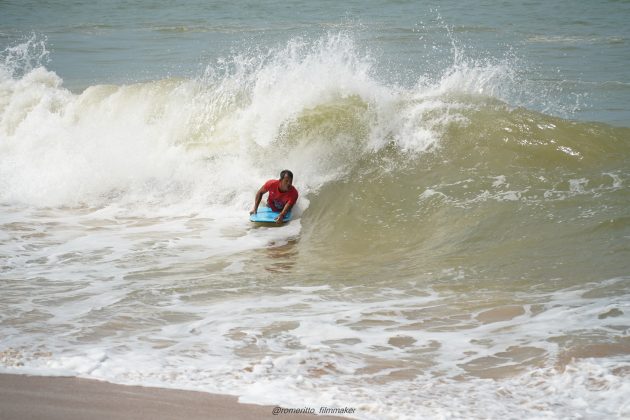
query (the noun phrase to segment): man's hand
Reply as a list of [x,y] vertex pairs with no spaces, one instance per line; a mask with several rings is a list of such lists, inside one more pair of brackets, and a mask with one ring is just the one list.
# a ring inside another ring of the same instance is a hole
[[283,221],[285,214],[284,212],[281,212],[277,218],[275,220],[276,223],[279,224],[283,223]]

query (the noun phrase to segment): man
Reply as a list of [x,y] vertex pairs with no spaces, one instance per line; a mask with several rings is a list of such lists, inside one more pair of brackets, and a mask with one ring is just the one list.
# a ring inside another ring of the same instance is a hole
[[250,214],[255,214],[257,210],[264,194],[268,192],[269,196],[267,200],[267,204],[273,211],[281,213],[274,221],[279,224],[282,223],[284,217],[296,203],[298,198],[298,192],[296,188],[292,186],[293,174],[290,170],[283,170],[280,174],[280,178],[277,180],[273,179],[266,182],[257,192],[255,198],[255,204],[253,209]]

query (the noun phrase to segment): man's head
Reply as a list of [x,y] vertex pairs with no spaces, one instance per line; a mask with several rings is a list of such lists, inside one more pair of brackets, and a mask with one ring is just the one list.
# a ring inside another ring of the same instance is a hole
[[288,189],[292,186],[293,174],[290,170],[282,170],[280,174],[280,189],[283,191],[288,191]]

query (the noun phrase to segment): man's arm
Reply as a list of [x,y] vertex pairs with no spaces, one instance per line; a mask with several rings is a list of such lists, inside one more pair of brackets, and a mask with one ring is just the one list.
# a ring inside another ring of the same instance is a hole
[[267,191],[263,185],[257,192],[255,198],[255,203],[253,208],[250,212],[250,216],[251,215],[256,213],[263,196]]
[[276,217],[275,222],[279,224],[283,222],[283,219],[287,212],[290,211],[293,206],[294,205],[290,202],[287,202],[277,218]]

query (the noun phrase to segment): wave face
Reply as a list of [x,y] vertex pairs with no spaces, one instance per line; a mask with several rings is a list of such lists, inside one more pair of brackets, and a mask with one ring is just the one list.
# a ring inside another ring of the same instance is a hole
[[[628,328],[628,273],[630,129],[564,119],[531,110],[528,104],[542,92],[521,84],[516,60],[468,60],[455,47],[451,64],[441,73],[418,76],[414,83],[396,83],[381,74],[383,65],[342,31],[308,41],[297,37],[276,48],[247,50],[207,66],[200,77],[163,79],[123,85],[92,85],[77,94],[48,66],[47,44],[36,37],[5,50],[0,61],[0,312],[0,361],[3,371],[79,375],[117,382],[187,388],[238,395],[248,403],[355,406],[360,418],[428,418],[570,417],[581,411],[593,417],[627,417]],[[293,169],[301,196],[292,222],[280,228],[252,227],[246,218],[257,188],[285,168]]]
[[[579,282],[592,277],[594,266],[598,272],[617,275],[624,272],[626,264],[621,256],[629,226],[626,212],[630,130],[597,124],[571,122],[508,106],[495,100],[460,95],[441,99],[442,103],[419,118],[418,127],[426,126],[421,119],[438,120],[440,124],[430,136],[436,140],[424,154],[401,148],[394,134],[387,145],[377,152],[359,155],[342,179],[325,185],[313,200],[303,221],[312,251],[356,270],[369,260],[370,271],[377,260],[387,267],[388,261],[401,260],[400,267],[412,267],[410,274],[418,267],[432,270],[446,268],[456,262],[464,267],[481,270],[476,274],[495,279],[509,278],[518,273],[528,276],[542,275],[559,261],[556,273]],[[413,106],[424,107],[423,99]]]

